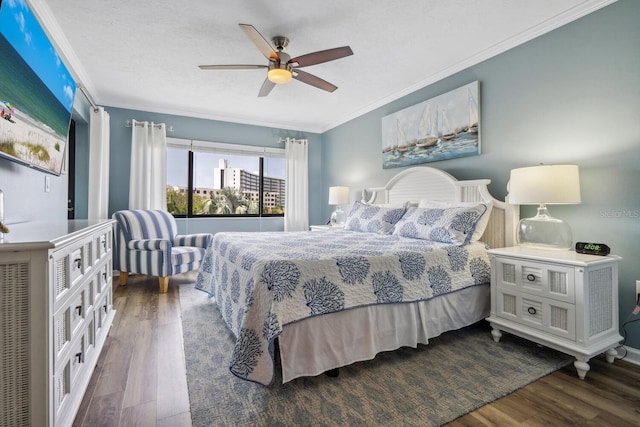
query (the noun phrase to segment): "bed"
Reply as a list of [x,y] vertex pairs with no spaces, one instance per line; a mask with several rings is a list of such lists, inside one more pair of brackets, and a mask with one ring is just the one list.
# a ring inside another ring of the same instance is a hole
[[[230,372],[241,378],[269,386],[275,379],[275,363],[281,363],[283,383],[302,376],[313,376],[359,361],[371,359],[379,352],[422,344],[446,331],[462,328],[488,316],[490,264],[486,248],[512,245],[518,212],[510,206],[492,197],[487,188],[488,180],[459,181],[443,171],[427,167],[414,167],[400,172],[384,186],[363,190],[363,199],[352,204],[344,230],[324,232],[266,233],[217,233],[207,251],[196,280],[196,288],[208,293],[215,301],[236,342],[230,363]],[[278,346],[279,361],[274,357]]]

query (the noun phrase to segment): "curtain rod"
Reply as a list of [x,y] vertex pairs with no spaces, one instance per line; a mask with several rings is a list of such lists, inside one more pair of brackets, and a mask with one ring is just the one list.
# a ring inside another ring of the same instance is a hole
[[299,143],[303,141],[307,141],[307,139],[305,138],[300,139],[292,138],[280,138],[278,142],[281,143],[287,142],[287,141]]
[[83,85],[77,85],[77,87],[85,97],[90,104],[93,109],[94,112],[98,112],[99,111],[97,106],[96,105],[93,101],[86,89]]
[[[129,118],[126,122],[126,126],[127,128],[131,128],[133,125],[133,121],[130,119]],[[174,131],[173,126],[166,126],[167,133],[168,132],[172,132]],[[136,125],[143,126],[145,125],[143,124],[145,123],[136,121]],[[154,128],[155,127],[161,128],[161,124],[154,124]]]

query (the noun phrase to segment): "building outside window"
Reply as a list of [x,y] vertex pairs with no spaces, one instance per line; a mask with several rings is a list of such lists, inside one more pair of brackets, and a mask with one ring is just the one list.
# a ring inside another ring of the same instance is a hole
[[167,210],[178,217],[214,216],[284,216],[285,206],[284,149],[278,149],[184,140],[170,138],[168,142],[167,155]]

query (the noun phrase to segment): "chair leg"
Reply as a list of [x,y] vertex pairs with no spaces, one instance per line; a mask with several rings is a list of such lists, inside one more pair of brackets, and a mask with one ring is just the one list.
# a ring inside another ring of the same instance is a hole
[[119,285],[122,286],[126,285],[128,276],[129,273],[127,272],[120,271],[119,280]]
[[167,293],[168,289],[169,281],[169,277],[167,276],[163,277],[159,277],[159,283],[160,293]]

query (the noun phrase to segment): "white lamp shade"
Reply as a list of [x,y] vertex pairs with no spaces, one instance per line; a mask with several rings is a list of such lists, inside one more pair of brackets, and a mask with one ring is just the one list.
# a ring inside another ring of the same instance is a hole
[[328,205],[343,205],[349,203],[349,188],[342,186],[335,186],[329,188],[329,198]]
[[581,202],[578,165],[539,165],[531,167],[520,168],[511,170],[509,185],[509,204],[577,204]]

